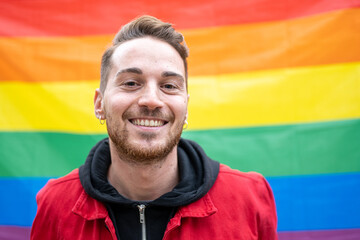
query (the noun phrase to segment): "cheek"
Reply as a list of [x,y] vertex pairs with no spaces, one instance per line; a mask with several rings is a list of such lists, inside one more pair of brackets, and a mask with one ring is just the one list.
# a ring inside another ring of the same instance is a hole
[[171,102],[172,108],[174,112],[174,113],[181,121],[183,117],[185,119],[187,112],[187,101],[183,99],[177,99],[179,100],[174,100]]
[[122,114],[127,107],[128,109],[128,99],[123,97],[118,96],[114,96],[105,100],[108,100],[104,102],[105,104],[105,110],[110,114],[114,115],[118,114]]

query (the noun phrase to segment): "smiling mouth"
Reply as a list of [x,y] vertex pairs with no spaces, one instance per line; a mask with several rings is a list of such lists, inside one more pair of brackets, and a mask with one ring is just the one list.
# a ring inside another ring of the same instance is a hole
[[160,127],[168,123],[162,120],[146,119],[131,119],[130,122],[135,125],[139,126],[150,127]]

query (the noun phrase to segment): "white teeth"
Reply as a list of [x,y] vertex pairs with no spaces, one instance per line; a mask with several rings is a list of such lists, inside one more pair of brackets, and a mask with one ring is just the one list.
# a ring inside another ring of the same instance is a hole
[[136,125],[148,127],[158,127],[164,125],[164,121],[158,120],[154,120],[134,119],[136,120],[132,120],[132,123]]

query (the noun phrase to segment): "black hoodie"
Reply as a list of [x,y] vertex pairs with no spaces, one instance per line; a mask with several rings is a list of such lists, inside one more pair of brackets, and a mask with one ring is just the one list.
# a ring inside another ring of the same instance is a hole
[[[192,203],[205,195],[213,185],[219,172],[219,163],[212,160],[207,156],[199,145],[194,142],[189,140],[181,139],[178,145],[178,161],[180,180],[176,187],[171,191],[152,201],[145,202],[133,201],[122,196],[117,191],[107,180],[107,174],[111,161],[109,145],[108,139],[106,138],[95,145],[90,152],[84,165],[79,168],[80,181],[86,192],[92,197],[104,203],[108,210],[110,218],[113,221],[118,239],[141,239],[142,234],[146,231],[146,239],[151,240],[162,239],[168,222],[174,215],[178,207]],[[144,216],[146,225],[140,223],[140,206],[145,208],[145,212]]]

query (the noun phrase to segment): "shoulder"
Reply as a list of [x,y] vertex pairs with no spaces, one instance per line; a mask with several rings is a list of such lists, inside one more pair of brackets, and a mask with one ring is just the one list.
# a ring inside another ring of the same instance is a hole
[[[209,194],[214,204],[218,209],[219,216],[228,216],[234,214],[233,218],[249,225],[249,228],[254,229],[256,228],[261,239],[276,239],[276,229],[277,223],[276,208],[273,194],[269,184],[266,180],[260,173],[252,172],[240,172],[242,171],[232,169],[225,165],[221,164],[218,177],[213,187],[209,192]],[[247,216],[242,220],[238,213],[242,216]]]
[[239,203],[246,203],[247,206],[252,205],[264,204],[267,205],[272,205],[274,200],[272,191],[268,183],[264,177],[260,173],[254,172],[242,172],[238,170],[232,169],[226,165],[220,164],[219,174],[215,183],[213,187],[209,192],[214,198],[224,200],[228,199],[235,200]]
[[52,203],[48,206],[54,206],[55,201],[56,202],[60,203],[64,206],[66,203],[70,204],[74,204],[81,193],[83,189],[79,178],[78,169],[76,169],[64,176],[57,179],[53,179],[49,180],[47,184],[39,191],[36,198],[38,205],[46,204],[47,203]]
[[[240,188],[245,186],[249,187],[251,186],[255,187],[259,185],[263,185],[267,183],[264,177],[260,173],[254,172],[242,172],[238,170],[234,169],[232,169],[228,166],[223,164],[220,164],[219,174],[218,175],[217,182],[219,182],[219,184],[226,184],[234,185],[240,187]],[[246,184],[244,185],[238,185],[240,184]]]
[[47,195],[51,193],[55,193],[60,190],[70,191],[71,190],[72,192],[72,189],[67,188],[71,186],[74,187],[79,186],[81,185],[79,177],[79,173],[78,169],[75,169],[68,174],[62,177],[55,179],[50,179],[44,187],[39,191],[38,196]]
[[[79,177],[78,168],[65,176],[57,179],[51,180],[41,189],[36,198],[38,206],[36,215],[31,230],[31,239],[93,239],[95,235],[100,239],[109,239],[110,232],[103,230],[105,225],[103,219],[107,217],[106,208],[94,199],[87,195],[81,184]],[[87,221],[90,220],[99,220],[101,221]],[[43,230],[46,225],[46,231]]]
[[237,238],[246,239],[265,239],[272,240],[277,239],[276,232],[277,221],[275,203],[271,189],[266,180],[261,174],[254,172],[242,172],[231,168],[221,163],[218,176],[213,186],[208,193],[202,199],[210,209],[215,209],[212,215],[205,219],[203,219],[213,232],[212,236],[222,236],[222,239],[233,239]]
[[[60,229],[65,225],[68,220],[74,206],[82,191],[82,189],[78,173],[78,168],[65,176],[57,179],[51,179],[38,193],[36,197],[37,204],[38,206],[36,215],[32,226],[31,235],[31,239],[59,239],[59,233],[58,229]],[[43,226],[47,226],[47,231],[43,231]]]

